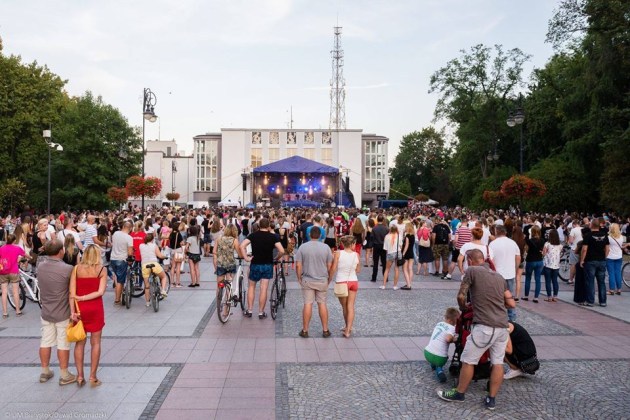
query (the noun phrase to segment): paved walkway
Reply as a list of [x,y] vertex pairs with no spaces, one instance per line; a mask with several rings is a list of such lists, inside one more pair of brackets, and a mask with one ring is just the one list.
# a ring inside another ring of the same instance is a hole
[[[296,336],[301,327],[301,295],[291,274],[287,302],[276,320],[243,317],[237,308],[227,324],[220,324],[215,315],[214,282],[209,258],[202,261],[202,287],[173,289],[157,314],[135,299],[130,310],[112,306],[113,292],[109,287],[106,296],[106,323],[99,376],[104,385],[96,389],[58,386],[57,377],[45,384],[38,384],[39,310],[33,303],[27,303],[24,316],[0,321],[0,374],[8,391],[0,394],[0,411],[7,418],[60,418],[64,416],[125,419],[150,418],[168,419],[311,418],[389,418],[476,417],[488,415],[481,405],[485,383],[472,384],[465,404],[446,404],[436,398],[434,389],[439,388],[421,354],[434,324],[440,320],[445,307],[454,305],[458,281],[442,281],[432,277],[415,277],[412,291],[379,290],[369,279],[367,267],[361,272],[354,337],[346,340],[339,332],[342,322],[338,303],[331,292],[328,300],[333,338],[321,338],[318,316],[314,315],[308,340]],[[533,334],[542,363],[541,371],[533,377],[520,378],[504,383],[493,416],[500,418],[627,418],[630,411],[630,357],[627,349],[630,344],[630,290],[619,296],[609,296],[607,308],[586,309],[572,304],[569,286],[562,284],[561,303],[521,302],[518,313],[519,321]]]

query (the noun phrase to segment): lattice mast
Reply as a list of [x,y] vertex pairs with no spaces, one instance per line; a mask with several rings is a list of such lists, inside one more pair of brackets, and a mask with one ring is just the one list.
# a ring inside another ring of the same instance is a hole
[[344,57],[344,53],[341,47],[341,40],[342,26],[334,26],[334,46],[331,52],[332,62],[332,77],[330,81],[330,119],[329,128],[337,130],[346,128],[345,103],[345,80],[343,75]]

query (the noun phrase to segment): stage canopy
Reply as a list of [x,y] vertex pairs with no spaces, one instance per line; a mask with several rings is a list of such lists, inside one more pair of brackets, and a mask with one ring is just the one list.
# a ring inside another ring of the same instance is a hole
[[255,168],[252,172],[257,173],[271,173],[294,174],[313,173],[324,174],[339,173],[338,168],[330,166],[308,159],[298,156],[293,156],[288,158]]

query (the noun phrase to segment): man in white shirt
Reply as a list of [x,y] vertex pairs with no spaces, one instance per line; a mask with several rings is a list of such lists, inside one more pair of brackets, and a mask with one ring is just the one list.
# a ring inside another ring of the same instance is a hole
[[579,222],[577,219],[572,221],[572,227],[569,234],[568,243],[571,247],[571,251],[569,255],[570,272],[569,279],[569,284],[573,284],[575,279],[576,271],[576,265],[579,261],[579,256],[575,252],[578,242],[583,241],[582,230],[579,224]]
[[[515,283],[516,273],[521,261],[520,251],[516,242],[506,236],[506,228],[502,225],[495,225],[495,229],[496,239],[489,243],[489,248],[493,255],[493,260],[496,270],[506,281],[508,288],[513,296],[515,293]],[[516,321],[516,312],[514,308],[508,308],[508,317],[509,321]]]
[[124,222],[121,230],[115,232],[112,237],[112,245],[109,269],[115,276],[115,298],[114,305],[121,305],[121,298],[123,287],[127,277],[127,273],[128,265],[126,259],[134,254],[133,245],[133,239],[129,234],[132,228],[132,223],[128,221]]
[[57,233],[57,239],[64,243],[65,243],[65,238],[69,235],[74,237],[75,244],[82,253],[84,248],[80,238],[80,235],[73,229],[74,225],[74,221],[71,217],[67,217],[64,221],[64,229]]
[[95,216],[91,214],[87,216],[87,223],[85,227],[85,231],[84,244],[87,248],[88,245],[95,244],[101,246],[105,246],[102,242],[98,240],[97,227],[95,223]]

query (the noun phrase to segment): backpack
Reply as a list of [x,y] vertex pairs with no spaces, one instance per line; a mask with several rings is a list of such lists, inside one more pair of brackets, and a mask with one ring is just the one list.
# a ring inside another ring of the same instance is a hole
[[448,236],[450,232],[449,228],[442,224],[437,224],[436,227],[435,231],[436,235],[436,243],[443,244],[448,244]]

